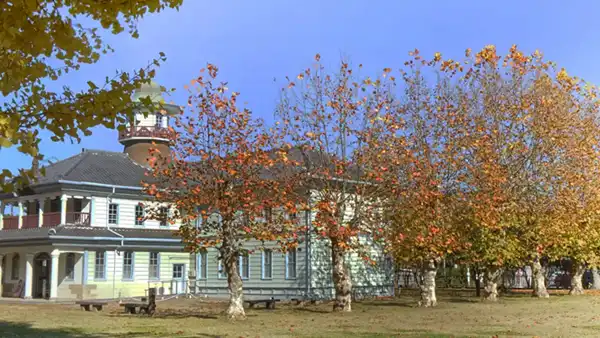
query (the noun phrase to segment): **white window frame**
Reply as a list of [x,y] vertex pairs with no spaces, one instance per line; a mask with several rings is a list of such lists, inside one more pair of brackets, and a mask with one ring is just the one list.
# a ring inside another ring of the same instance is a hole
[[[94,280],[106,280],[106,261],[107,255],[106,251],[101,250],[95,252],[94,271]],[[99,257],[102,257],[102,264],[98,264],[98,261]],[[99,256],[100,253],[103,256]],[[100,267],[103,269],[98,269]],[[100,276],[99,272],[101,272]]]
[[[149,252],[149,270],[148,272],[150,281],[151,280],[160,280],[160,265],[161,257],[160,252],[152,251],[153,252]],[[153,267],[155,268],[156,276],[152,276],[151,273]],[[153,263],[153,253],[154,255],[155,253],[156,257],[155,263]]]
[[[132,251],[124,251],[122,254],[123,259],[122,270],[122,280],[127,281],[132,281],[135,279],[135,275],[134,271],[135,267],[135,253]],[[130,275],[128,276],[125,275],[126,268],[127,266],[130,270]],[[130,260],[129,264],[126,264],[128,260]],[[129,258],[126,256],[130,255],[130,257]]]
[[[261,262],[262,270],[261,275],[261,279],[266,280],[270,280],[272,279],[273,271],[273,251],[270,249],[264,249],[262,253]],[[269,257],[268,263],[270,264],[266,265],[267,261],[266,257]],[[269,267],[268,274],[267,273],[267,268],[266,270],[267,265]]]
[[[112,224],[115,225],[119,224],[119,204],[115,203],[110,203],[108,207],[108,224]],[[114,205],[116,208],[116,212],[114,213],[115,221],[116,222],[111,222],[111,209]]]
[[[285,258],[285,278],[288,279],[292,280],[297,278],[297,250],[298,249],[294,248],[292,249],[288,249],[288,251],[286,251]],[[293,270],[290,270],[292,262],[293,264]],[[288,272],[293,271],[293,276]],[[290,259],[291,256],[293,256],[293,260]]]
[[[135,218],[134,223],[137,226],[144,226],[145,224],[145,219],[144,221],[145,215],[145,211],[144,207],[138,204],[138,205],[135,206],[134,213]],[[138,218],[138,213],[141,209],[141,214]]]
[[[246,253],[244,254],[239,255],[238,260],[238,264],[239,274],[242,280],[248,280],[250,277],[250,253]],[[245,260],[245,265],[244,263]]]

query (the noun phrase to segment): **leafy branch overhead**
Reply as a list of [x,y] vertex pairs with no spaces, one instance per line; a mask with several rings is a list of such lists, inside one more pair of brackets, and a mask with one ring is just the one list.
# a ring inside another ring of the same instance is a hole
[[[56,81],[69,72],[77,71],[84,64],[95,64],[102,55],[111,52],[112,48],[103,42],[101,32],[120,33],[127,29],[129,34],[135,38],[138,34],[136,24],[146,14],[159,12],[168,7],[178,8],[183,0],[147,0],[127,2],[84,0],[80,1],[62,0],[41,1],[4,1],[0,3],[0,89],[3,101],[0,113],[0,149],[16,146],[19,151],[40,161],[44,157],[39,151],[40,131],[50,131],[52,141],[80,140],[81,136],[91,134],[90,128],[101,125],[112,129],[133,117],[131,97],[134,90],[154,76],[154,68],[166,60],[164,53],[142,68],[131,73],[118,71],[101,83],[87,82],[88,89],[76,91],[65,85],[58,92],[48,89],[49,81]],[[33,179],[35,175],[30,169],[20,169],[18,177],[4,168],[0,174],[0,189],[9,191]],[[91,21],[100,25],[85,26],[81,23]]]

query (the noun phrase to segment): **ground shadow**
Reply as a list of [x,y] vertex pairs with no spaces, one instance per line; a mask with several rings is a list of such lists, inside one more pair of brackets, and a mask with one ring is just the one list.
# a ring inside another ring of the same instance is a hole
[[34,328],[31,323],[23,322],[12,322],[0,321],[0,337],[45,337],[68,338],[90,338],[103,337],[99,335],[90,335],[78,329],[68,328],[44,329],[38,328]]
[[329,311],[322,309],[317,308],[301,307],[297,307],[299,308],[294,308],[293,311],[307,312],[316,313],[330,313],[333,311]]

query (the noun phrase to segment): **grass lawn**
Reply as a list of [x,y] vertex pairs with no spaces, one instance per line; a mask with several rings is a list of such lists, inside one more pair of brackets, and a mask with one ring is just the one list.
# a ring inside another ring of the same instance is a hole
[[0,337],[86,337],[276,337],[494,337],[600,337],[600,296],[584,296],[574,297],[557,295],[548,300],[534,299],[521,295],[505,297],[496,304],[481,302],[476,298],[441,296],[438,307],[433,309],[415,308],[416,297],[402,297],[396,300],[363,301],[355,303],[353,313],[332,313],[330,304],[310,305],[299,307],[289,304],[279,304],[276,310],[252,309],[247,311],[247,320],[240,322],[230,322],[219,314],[225,307],[224,303],[184,299],[157,302],[158,309],[154,319],[141,315],[126,315],[115,303],[99,313],[81,311],[78,306],[50,304],[0,304]]

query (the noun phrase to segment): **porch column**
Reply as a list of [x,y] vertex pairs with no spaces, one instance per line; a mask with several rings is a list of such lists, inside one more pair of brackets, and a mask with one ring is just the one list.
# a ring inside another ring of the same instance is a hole
[[32,253],[28,253],[24,256],[26,256],[25,269],[24,292],[24,298],[27,299],[31,299],[32,297],[32,288],[33,270],[33,266],[34,254]]
[[87,284],[88,276],[88,266],[89,254],[88,250],[84,250],[82,266],[83,271],[82,272],[82,285],[86,285]]
[[43,218],[45,202],[45,199],[40,199],[42,200],[38,200],[38,227],[42,227],[43,223]]
[[95,204],[94,200],[95,201],[94,197],[90,197],[89,208],[89,225],[92,226],[94,225],[94,220]]
[[66,195],[61,195],[61,208],[60,212],[61,212],[60,216],[61,216],[60,220],[60,224],[62,225],[66,224],[66,216],[67,202],[68,196]]
[[[1,263],[3,261],[4,255],[5,254],[0,254],[0,297],[2,297],[3,292],[3,288],[4,274],[3,267]],[[1,218],[0,221],[1,223]],[[0,213],[1,215],[1,211]]]
[[18,204],[18,229],[20,229],[22,228],[23,220],[23,205],[21,201],[19,201]]
[[56,299],[57,297],[58,279],[59,261],[60,251],[58,250],[53,250],[51,253],[51,267],[50,290],[50,299]]

